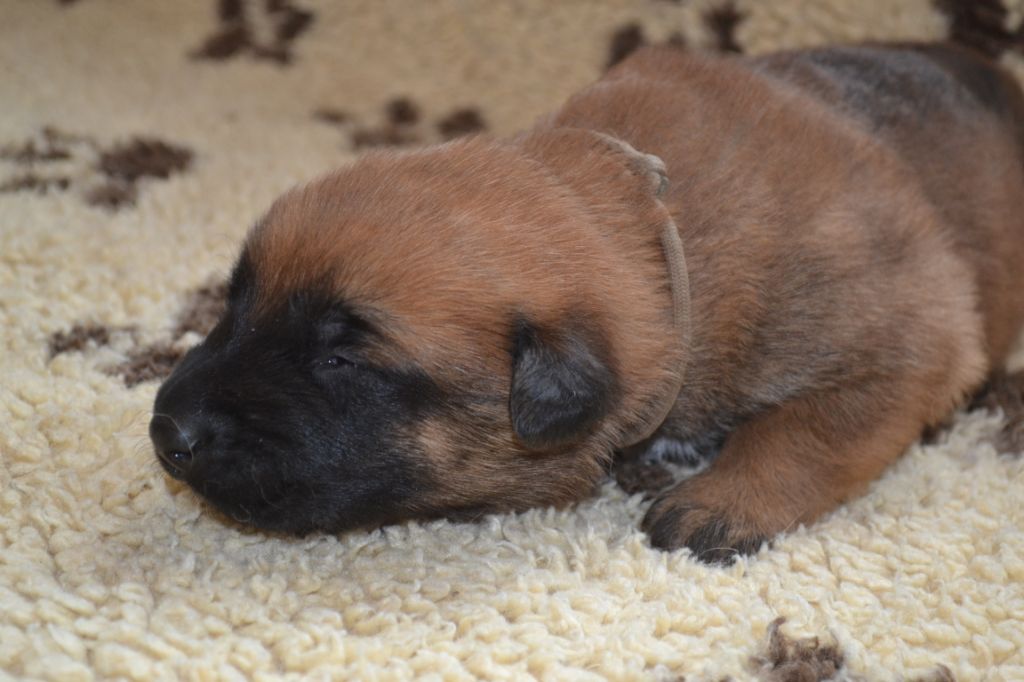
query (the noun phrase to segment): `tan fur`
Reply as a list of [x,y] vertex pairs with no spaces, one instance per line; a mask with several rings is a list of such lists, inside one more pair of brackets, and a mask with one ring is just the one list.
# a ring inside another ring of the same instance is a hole
[[[716,427],[732,432],[711,469],[665,493],[644,522],[658,546],[703,549],[700,537],[745,550],[796,523],[812,521],[864,487],[917,438],[923,427],[940,421],[1003,360],[1024,318],[1024,163],[1019,128],[979,109],[946,111],[898,135],[874,132],[832,102],[832,85],[782,55],[756,60],[705,58],[667,50],[644,50],[627,60],[533,129],[508,141],[476,138],[409,153],[378,152],[281,198],[248,241],[267,304],[328,277],[336,294],[387,331],[373,358],[390,366],[416,366],[465,400],[438,418],[408,426],[408,439],[422,454],[436,484],[421,494],[420,509],[502,510],[568,502],[590,493],[610,456],[682,370],[685,384],[659,435],[686,439]],[[585,440],[559,452],[530,453],[517,442],[508,420],[509,320],[517,313],[557,330],[568,319],[583,319],[605,342],[623,393],[612,414]],[[670,336],[672,305],[657,227],[671,216],[679,227],[689,271],[693,334],[685,350]],[[659,199],[652,184],[604,134],[664,160],[671,185]]]

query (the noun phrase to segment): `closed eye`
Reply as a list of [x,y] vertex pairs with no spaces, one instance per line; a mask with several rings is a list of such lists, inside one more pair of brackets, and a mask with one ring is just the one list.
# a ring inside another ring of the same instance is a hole
[[364,364],[363,360],[355,349],[346,344],[338,344],[323,351],[319,359],[316,364],[328,368],[337,368]]
[[315,366],[320,370],[329,371],[366,366],[365,361],[359,351],[370,331],[367,325],[342,304],[334,304],[324,312],[318,314],[314,333],[310,337],[314,347]]
[[356,363],[353,359],[340,355],[333,355],[320,362],[321,365],[329,367],[339,367],[355,365]]

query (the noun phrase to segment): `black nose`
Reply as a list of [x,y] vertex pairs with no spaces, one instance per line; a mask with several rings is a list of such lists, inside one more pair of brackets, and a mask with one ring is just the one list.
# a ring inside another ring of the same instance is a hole
[[150,423],[149,433],[157,455],[162,461],[170,474],[178,478],[182,477],[192,466],[194,457],[196,440],[192,429],[186,420],[174,418],[164,414],[155,414]]

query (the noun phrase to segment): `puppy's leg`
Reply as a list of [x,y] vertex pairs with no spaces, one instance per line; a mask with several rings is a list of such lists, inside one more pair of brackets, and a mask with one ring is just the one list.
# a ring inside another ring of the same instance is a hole
[[[754,553],[764,541],[801,522],[810,522],[860,491],[913,442],[939,405],[922,385],[910,386],[900,381],[875,381],[866,386],[816,393],[788,401],[745,422],[732,432],[710,469],[662,493],[649,510],[643,524],[654,546],[668,550],[687,546],[703,561],[726,564],[738,553]],[[951,395],[947,408],[955,401]]]

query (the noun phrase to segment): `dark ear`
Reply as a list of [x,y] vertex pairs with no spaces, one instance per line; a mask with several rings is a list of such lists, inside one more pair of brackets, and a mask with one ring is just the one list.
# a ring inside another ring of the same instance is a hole
[[532,450],[549,450],[570,444],[586,436],[609,411],[615,394],[615,377],[595,342],[579,332],[556,335],[547,333],[524,321],[517,321],[513,338],[513,364],[509,407],[514,432],[523,445]]

